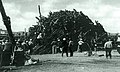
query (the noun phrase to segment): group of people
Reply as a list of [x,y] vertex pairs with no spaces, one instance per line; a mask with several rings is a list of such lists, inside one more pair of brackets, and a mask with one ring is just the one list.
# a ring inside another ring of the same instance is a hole
[[[109,56],[111,60],[112,57],[112,54],[111,54],[113,47],[113,41],[111,39],[107,39],[109,40],[107,41],[103,44],[104,46],[104,51],[106,52],[106,56],[107,60]],[[84,50],[82,49],[86,47],[82,46],[87,42],[84,42],[80,37],[80,40],[78,42],[78,47],[77,51],[80,52],[81,52]],[[87,52],[88,50],[88,56],[91,56],[92,55],[92,51],[88,43],[86,45],[88,49]],[[97,43],[94,43],[94,50],[96,54],[97,48]]]
[[73,55],[73,49],[72,51],[73,42],[71,38],[70,37],[68,41],[66,38],[63,38],[62,45],[62,58],[65,51],[67,58],[68,56],[68,50],[70,53],[70,57],[74,56]]
[[[0,65],[8,65],[13,64],[17,66],[18,64],[18,66],[21,65],[27,65],[34,64],[38,62],[38,60],[36,60],[30,57],[30,53],[31,55],[33,50],[34,45],[32,41],[32,39],[28,40],[30,41],[23,40],[25,41],[21,41],[19,38],[16,42],[16,46],[15,44],[14,49],[12,43],[8,40],[7,40],[2,43],[0,43]],[[69,51],[70,53],[70,57],[74,56],[73,55],[73,42],[71,38],[67,38],[63,37],[65,38],[54,40],[53,40],[51,44],[52,46],[52,53],[54,54],[58,52],[62,53],[61,57],[62,55],[62,58],[65,52],[67,57],[68,57],[68,55]],[[88,48],[88,56],[91,56],[92,55],[92,51],[88,43],[83,41],[81,37],[78,42],[78,47],[77,51],[79,52],[83,52],[83,48]],[[110,39],[106,42],[105,41],[104,47],[106,54],[106,58],[110,57],[111,60],[112,57],[111,52],[113,47],[112,42]],[[97,46],[95,43],[95,48],[97,48]]]
[[[82,38],[79,38],[78,45],[77,52],[80,52],[87,51],[88,56],[91,56],[92,54],[92,49],[91,46],[92,48],[91,44],[88,43],[90,42],[85,41],[84,42]],[[93,47],[95,47],[94,44]]]
[[[62,58],[63,56],[63,54],[66,53],[67,58],[68,56],[69,51],[70,53],[70,57],[73,56],[73,42],[71,38],[67,39],[68,38],[63,38],[60,42],[60,39],[54,40],[53,40],[51,44],[52,46],[52,54],[54,54],[58,52],[61,52],[62,54]],[[90,45],[88,45],[90,44],[84,41],[83,40],[81,37],[78,42],[78,45],[77,52],[80,52],[87,51],[88,56],[91,56],[92,54],[92,50]],[[105,42],[104,45],[104,49],[106,53],[106,58],[110,57],[111,60],[112,57],[111,52],[113,47],[111,39],[107,39],[109,40]],[[97,52],[97,43],[94,43],[94,51]]]
[[63,54],[66,53],[67,58],[68,56],[69,51],[70,53],[70,57],[74,56],[73,55],[73,49],[72,51],[73,46],[73,42],[71,38],[67,39],[69,38],[62,38],[64,39],[59,40],[61,39],[57,39],[57,41],[55,40],[53,40],[51,44],[52,46],[52,54],[58,53],[58,52],[62,53],[62,58],[63,56]]
[[[110,57],[110,60],[112,58],[112,55],[111,53],[113,48],[113,41],[111,41],[111,39],[108,39],[108,41],[107,41],[103,44],[104,45],[104,49],[106,53],[106,58],[108,59],[108,57]],[[92,55],[92,51],[89,45],[87,42],[85,42],[80,38],[80,40],[78,41],[78,49],[77,49],[77,52],[82,52],[84,47],[85,48],[85,46],[87,46],[88,49],[87,51],[88,51],[88,56],[91,56]],[[94,50],[96,54],[96,51],[97,51],[97,43],[94,43]],[[85,43],[87,43],[85,44]],[[84,46],[84,45],[86,45]]]
[[23,42],[21,39],[17,39],[19,40],[16,40],[16,44],[14,47],[12,44],[9,40],[4,41],[0,46],[1,51],[0,58],[1,62],[0,60],[0,65],[3,66],[16,65],[16,66],[27,65],[33,64],[37,63],[38,60],[36,60],[32,58],[31,58],[30,54],[32,54],[33,48],[34,46],[31,38],[29,41],[24,40]]

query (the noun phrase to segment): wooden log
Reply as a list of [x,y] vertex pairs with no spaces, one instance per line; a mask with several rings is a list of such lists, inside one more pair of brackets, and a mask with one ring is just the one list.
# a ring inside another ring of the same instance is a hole
[[[6,28],[8,33],[9,39],[13,46],[12,51],[14,56],[14,52],[15,40],[12,32],[11,25],[10,17],[6,15],[6,13],[3,5],[2,0],[0,0],[0,10],[3,21],[4,24]],[[0,65],[1,67],[1,62]],[[13,60],[12,61],[13,63]]]
[[9,37],[12,44],[15,45],[15,42],[14,37],[12,32],[11,25],[10,17],[6,15],[6,13],[1,0],[0,1],[0,10],[4,24],[5,25],[8,32]]

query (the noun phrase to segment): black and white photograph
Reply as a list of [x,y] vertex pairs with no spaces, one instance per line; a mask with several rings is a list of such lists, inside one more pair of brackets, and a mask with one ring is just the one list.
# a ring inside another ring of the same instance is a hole
[[0,72],[120,72],[120,0],[0,0]]

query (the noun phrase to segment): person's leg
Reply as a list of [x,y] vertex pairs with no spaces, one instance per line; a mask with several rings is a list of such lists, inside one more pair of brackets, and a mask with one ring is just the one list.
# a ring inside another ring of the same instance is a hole
[[64,53],[64,48],[62,48],[62,58]]
[[106,58],[108,58],[108,49],[106,49]]
[[54,51],[55,49],[55,55],[57,52],[57,46],[55,46]]
[[112,57],[111,52],[112,50],[110,48],[109,52],[110,60]]
[[68,58],[68,51],[66,51],[66,55]]
[[72,51],[73,45],[71,48],[71,56],[73,56],[73,49]]
[[91,56],[92,55],[92,51],[90,49],[88,52],[88,56]]
[[81,53],[82,51],[82,45],[79,45],[80,51]]
[[73,56],[73,50],[71,53],[71,56]]
[[71,49],[71,55],[69,56],[73,56],[73,51]]
[[70,57],[73,56],[73,52],[71,48],[72,47],[69,47],[70,55]]
[[2,52],[0,55],[0,68],[2,66],[1,61],[2,63]]
[[56,53],[54,52],[55,50],[55,46],[53,44],[52,49],[52,54]]
[[78,44],[77,52],[80,52],[80,46]]
[[68,51],[69,50],[65,49],[66,56],[68,57]]

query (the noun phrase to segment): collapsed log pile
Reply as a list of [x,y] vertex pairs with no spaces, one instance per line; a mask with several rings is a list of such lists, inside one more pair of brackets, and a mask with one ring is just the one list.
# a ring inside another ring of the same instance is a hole
[[29,38],[30,38],[34,39],[34,43],[35,43],[37,38],[36,38],[40,32],[41,34],[42,32],[43,37],[43,41],[44,41],[42,45],[43,46],[38,46],[35,51],[37,51],[34,53],[40,54],[47,53],[51,53],[51,47],[50,45],[53,39],[60,38],[60,39],[66,36],[69,36],[74,42],[74,52],[77,48],[77,42],[79,37],[81,37],[85,40],[83,41],[88,41],[88,43],[92,41],[91,40],[95,39],[99,41],[101,36],[105,34],[106,33],[102,25],[97,21],[94,22],[97,24],[94,24],[90,18],[86,15],[82,13],[82,11],[79,12],[74,9],[72,10],[74,11],[65,10],[61,10],[57,12],[50,12],[48,16],[49,17],[41,17],[41,19],[39,21],[40,24],[39,24],[35,26],[30,28],[29,33]]

